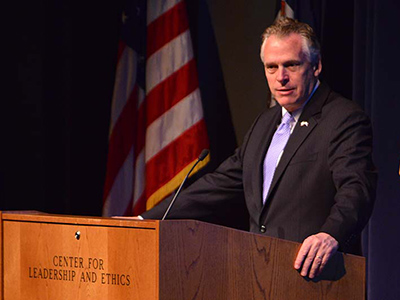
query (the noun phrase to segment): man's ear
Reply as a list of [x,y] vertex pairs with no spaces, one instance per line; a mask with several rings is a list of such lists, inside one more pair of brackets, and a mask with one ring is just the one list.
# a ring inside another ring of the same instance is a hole
[[319,76],[322,70],[322,64],[321,59],[319,59],[317,64],[313,67],[314,72],[314,76],[316,77],[320,77]]

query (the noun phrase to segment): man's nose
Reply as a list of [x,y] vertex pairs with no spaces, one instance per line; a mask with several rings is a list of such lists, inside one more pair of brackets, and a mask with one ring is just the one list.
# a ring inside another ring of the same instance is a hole
[[277,78],[276,76],[277,81],[284,85],[289,81],[289,75],[285,67],[279,67],[277,73],[278,71]]

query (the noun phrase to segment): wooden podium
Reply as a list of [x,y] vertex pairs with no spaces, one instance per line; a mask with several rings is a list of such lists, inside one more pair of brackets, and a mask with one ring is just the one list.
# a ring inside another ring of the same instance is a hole
[[0,216],[1,250],[1,296],[4,300],[27,299],[72,300],[87,299],[183,300],[192,299],[221,300],[282,299],[338,299],[342,300],[365,299],[365,259],[357,256],[338,254],[330,264],[328,270],[315,280],[303,279],[292,266],[300,244],[191,220],[151,221],[136,221],[119,219],[50,215],[31,212],[3,212]]

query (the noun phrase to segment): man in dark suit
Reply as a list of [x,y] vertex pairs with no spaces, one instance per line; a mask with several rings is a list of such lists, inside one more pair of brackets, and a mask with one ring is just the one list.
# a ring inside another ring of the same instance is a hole
[[[370,121],[361,109],[354,103],[333,92],[325,83],[320,83],[318,78],[322,69],[319,45],[311,28],[306,24],[285,17],[264,31],[260,56],[265,68],[265,74],[272,94],[278,105],[268,109],[259,115],[248,132],[241,147],[213,173],[206,175],[184,191],[170,213],[169,218],[190,218],[220,223],[221,219],[236,218],[238,212],[248,216],[250,231],[303,243],[293,266],[304,276],[314,277],[320,273],[330,258],[338,249],[349,253],[360,254],[360,235],[370,216],[375,195],[376,173],[371,159],[372,138]],[[143,218],[161,218],[167,204],[165,200],[161,205],[143,214]]]

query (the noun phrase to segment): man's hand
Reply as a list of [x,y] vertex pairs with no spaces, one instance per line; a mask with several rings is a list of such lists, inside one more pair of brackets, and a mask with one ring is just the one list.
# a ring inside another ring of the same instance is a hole
[[299,271],[301,267],[300,276],[307,276],[312,279],[320,274],[331,257],[335,254],[337,250],[339,245],[335,238],[330,235],[326,233],[321,232],[305,239],[301,247],[297,256],[293,267]]

